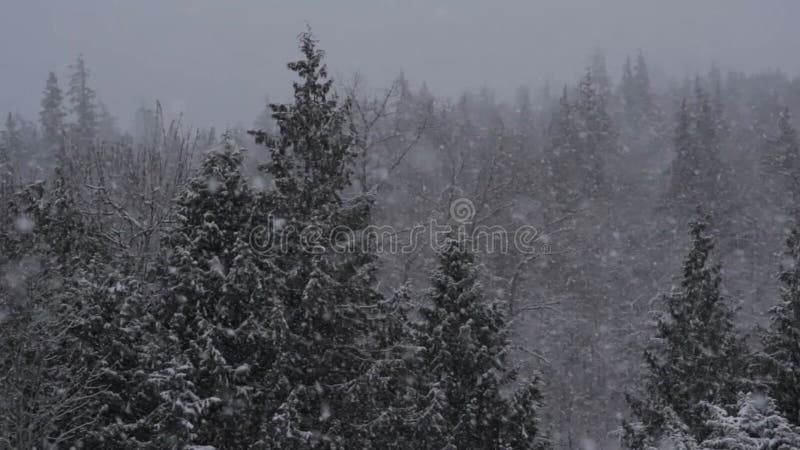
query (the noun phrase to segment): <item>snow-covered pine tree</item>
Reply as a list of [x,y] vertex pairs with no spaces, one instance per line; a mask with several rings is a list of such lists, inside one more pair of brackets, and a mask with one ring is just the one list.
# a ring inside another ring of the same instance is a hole
[[800,448],[800,429],[790,423],[777,412],[774,401],[768,396],[751,393],[740,395],[737,415],[731,415],[723,408],[710,404],[704,405],[708,408],[710,417],[706,423],[711,431],[709,437],[700,445],[703,450],[717,449],[722,450],[792,450]]
[[[668,406],[679,420],[687,425],[690,435],[700,442],[707,436],[708,430],[704,422],[702,402],[709,402],[727,407],[735,406],[737,393],[746,387],[746,367],[743,356],[746,350],[743,340],[737,334],[733,321],[734,311],[720,292],[720,267],[708,263],[709,253],[714,248],[713,238],[708,233],[709,217],[705,216],[691,223],[692,245],[683,269],[683,277],[679,290],[664,297],[666,312],[656,320],[656,344],[645,352],[645,375],[643,388],[639,397],[629,396],[629,404],[639,424],[625,424],[624,442],[632,448],[641,448],[647,442],[658,442],[665,431],[666,418],[663,412]],[[636,428],[645,434],[637,438]]]
[[653,450],[667,449],[672,450],[700,450],[697,442],[691,435],[689,428],[677,416],[668,406],[663,412],[665,420],[664,425],[664,433],[662,437],[659,441],[657,447],[648,449]]
[[218,448],[249,448],[259,440],[259,432],[276,400],[270,396],[276,381],[271,375],[279,350],[279,327],[274,323],[282,318],[274,298],[279,291],[272,276],[277,272],[268,267],[250,244],[250,235],[257,223],[256,199],[242,172],[243,154],[228,137],[222,150],[209,153],[203,162],[199,174],[189,181],[178,199],[177,223],[164,240],[166,270],[161,279],[166,292],[156,316],[166,333],[165,366],[152,376],[166,402],[159,415],[168,419],[158,428],[160,445],[173,446],[190,444],[214,446]]
[[[385,406],[393,397],[384,390],[393,383],[375,383],[375,373],[392,373],[399,365],[383,366],[395,357],[387,354],[384,333],[388,302],[374,290],[374,255],[370,244],[361,232],[369,223],[371,200],[363,196],[345,200],[341,194],[350,183],[354,133],[347,121],[350,102],[339,103],[315,40],[311,32],[300,35],[300,47],[304,58],[287,66],[301,78],[294,85],[294,103],[271,106],[279,132],[275,137],[264,131],[254,131],[256,142],[266,145],[271,160],[261,168],[264,177],[273,181],[274,187],[266,191],[260,200],[259,210],[270,214],[273,223],[280,226],[280,243],[262,257],[273,266],[281,285],[273,292],[281,304],[283,336],[280,359],[274,365],[279,374],[275,397],[281,399],[263,429],[261,445],[271,448],[388,448],[398,436],[385,436],[375,431],[385,429],[385,416],[394,414]],[[335,230],[346,230],[347,239],[342,243],[334,240]]]
[[49,151],[61,144],[64,130],[64,121],[66,114],[63,105],[63,95],[58,83],[56,75],[52,72],[50,72],[44,88],[41,104],[41,110],[39,114],[43,141],[48,147]]
[[536,382],[519,380],[509,360],[509,342],[506,318],[499,303],[488,303],[482,294],[477,278],[477,271],[467,243],[451,239],[446,242],[440,252],[440,266],[432,275],[432,287],[420,312],[423,320],[418,326],[418,344],[421,348],[422,365],[419,376],[422,380],[421,427],[415,448],[432,449],[474,448],[479,449],[529,449],[541,443],[537,422],[539,393]]
[[152,312],[153,299],[158,297],[157,286],[139,279],[122,270],[108,269],[94,274],[82,289],[82,307],[77,316],[72,332],[81,342],[80,365],[92,368],[95,375],[92,385],[97,391],[87,407],[95,414],[93,423],[80,437],[78,442],[86,448],[147,449],[163,448],[161,440],[162,424],[166,422],[165,415],[158,407],[162,402],[160,387],[151,377],[152,372],[160,368],[159,362],[165,353],[172,350],[164,341]]
[[763,339],[764,347],[759,359],[763,361],[763,375],[770,389],[770,394],[782,414],[793,424],[800,425],[800,230],[795,226],[786,242],[785,261],[782,266],[779,278],[781,282],[781,299],[778,305],[771,310],[771,324]]

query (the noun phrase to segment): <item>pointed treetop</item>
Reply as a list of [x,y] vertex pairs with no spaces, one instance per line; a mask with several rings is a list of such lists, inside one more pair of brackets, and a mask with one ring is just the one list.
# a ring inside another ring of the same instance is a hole
[[333,80],[328,79],[326,66],[322,63],[324,52],[316,48],[317,41],[311,32],[307,31],[299,36],[302,58],[287,65],[300,77],[300,81],[294,82],[294,102],[289,104],[270,104],[279,130],[278,136],[274,136],[263,130],[250,131],[258,143],[266,145],[270,153],[270,162],[263,167],[274,179],[279,192],[289,197],[306,212],[326,204],[339,202],[339,192],[350,183],[350,163],[354,155],[352,145],[354,132],[347,122],[350,105],[349,98],[340,104],[335,93],[330,92]]

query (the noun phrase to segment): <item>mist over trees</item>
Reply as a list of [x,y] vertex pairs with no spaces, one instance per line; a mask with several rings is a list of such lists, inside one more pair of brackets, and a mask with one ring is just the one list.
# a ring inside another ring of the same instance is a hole
[[[299,36],[300,56],[287,66],[295,77],[288,103],[266,103],[250,129],[194,129],[165,114],[160,103],[138,109],[132,127],[123,129],[92,87],[92,72],[104,70],[79,55],[62,81],[55,70],[44,75],[38,118],[0,110],[0,276],[0,444],[2,448],[429,449],[649,449],[800,448],[800,144],[794,112],[800,109],[800,78],[774,70],[748,74],[710,64],[708,73],[652,77],[645,51],[632,49],[615,79],[601,51],[592,53],[575,83],[520,87],[513,99],[500,101],[488,87],[445,99],[401,73],[388,87],[372,88],[361,75],[332,80],[317,39],[309,31]],[[444,240],[417,229],[447,224]]]

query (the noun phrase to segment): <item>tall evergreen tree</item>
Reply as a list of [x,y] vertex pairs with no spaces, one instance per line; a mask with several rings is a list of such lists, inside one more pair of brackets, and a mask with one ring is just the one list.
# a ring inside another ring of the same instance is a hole
[[[354,135],[347,122],[349,101],[341,104],[331,91],[332,83],[322,62],[323,52],[316,48],[316,41],[310,33],[303,33],[300,40],[304,58],[287,66],[301,78],[294,85],[294,103],[271,106],[279,131],[277,137],[263,131],[252,132],[258,142],[267,146],[271,160],[261,168],[266,178],[273,179],[274,187],[263,194],[259,209],[270,212],[281,224],[282,235],[280,249],[266,254],[282,284],[272,292],[281,305],[282,342],[280,359],[274,365],[278,378],[274,396],[279,399],[270,422],[264,424],[262,444],[270,448],[381,448],[392,436],[380,436],[373,427],[385,415],[383,385],[375,382],[374,374],[382,371],[386,362],[379,336],[385,328],[384,300],[374,289],[374,255],[361,232],[368,224],[371,201],[364,196],[346,200],[340,195],[350,182]],[[342,243],[329,240],[337,229],[349,229],[349,251],[336,250]]]
[[593,72],[588,70],[578,85],[578,96],[575,106],[575,113],[578,125],[578,136],[580,148],[580,155],[585,187],[590,198],[599,198],[607,194],[609,189],[609,177],[606,170],[608,163],[613,162],[617,152],[617,138],[616,133],[607,110],[607,101],[605,96],[597,90]]
[[509,343],[506,317],[498,303],[487,304],[481,292],[472,255],[463,241],[449,240],[442,249],[440,255],[440,267],[432,277],[432,286],[421,313],[424,322],[419,326],[419,345],[422,349],[423,407],[424,426],[417,448],[432,449],[478,448],[483,449],[529,449],[540,443],[536,414],[538,407],[539,392],[535,382],[517,380],[517,373],[509,365]]
[[765,378],[770,389],[770,396],[775,399],[777,407],[790,422],[800,426],[800,345],[800,275],[800,231],[795,226],[786,242],[786,261],[782,266],[779,278],[782,284],[780,302],[771,312],[771,325],[763,340],[764,344],[763,354]]
[[636,91],[636,95],[643,111],[647,112],[648,108],[652,106],[651,101],[651,90],[649,72],[643,52],[640,50],[637,54],[635,65],[633,71],[633,80],[635,84]]
[[632,112],[637,99],[636,94],[635,81],[633,71],[633,67],[629,54],[626,58],[622,68],[622,73],[619,87],[624,109],[631,120],[634,116]]
[[16,183],[18,154],[21,144],[21,140],[13,117],[9,112],[5,122],[5,128],[0,133],[0,197],[9,200],[8,197],[13,191]]
[[695,87],[695,102],[690,105],[684,98],[679,109],[674,136],[675,157],[672,161],[669,200],[673,206],[691,210],[702,204],[714,211],[721,211],[728,203],[726,196],[729,181],[727,170],[721,158],[718,119],[708,96],[698,83]]
[[2,142],[0,142],[0,201],[6,201],[14,189],[15,181],[15,173],[9,153]]
[[708,436],[708,429],[705,425],[701,401],[729,407],[735,405],[737,392],[745,387],[744,341],[736,334],[733,318],[734,312],[720,293],[720,266],[708,264],[709,253],[714,248],[713,239],[707,232],[709,224],[707,217],[691,223],[692,247],[684,265],[680,289],[664,298],[666,311],[657,321],[656,344],[645,352],[645,376],[642,397],[629,396],[629,403],[640,425],[625,424],[625,444],[631,448],[643,448],[646,442],[657,442],[666,431],[666,409],[673,411],[677,418],[688,427],[690,435],[700,442]]
[[727,132],[727,125],[724,117],[725,111],[722,77],[718,66],[713,61],[708,76],[709,84],[708,88],[711,108],[713,110],[716,129],[719,136],[724,136]]
[[651,133],[649,129],[643,128],[653,125],[650,123],[653,113],[653,103],[648,69],[644,56],[640,50],[633,64],[629,56],[625,62],[620,86],[623,102],[625,117],[634,136]]
[[116,119],[107,108],[103,102],[98,102],[98,107],[96,131],[97,137],[101,140],[107,142],[114,142],[119,136],[119,132],[116,125]]
[[10,113],[8,113],[4,124],[4,128],[0,134],[0,142],[7,153],[8,157],[15,163],[19,161],[21,157],[22,147],[22,138],[18,120]]
[[611,101],[612,87],[613,89],[611,78],[608,73],[605,54],[602,50],[596,49],[591,55],[589,68],[595,89],[605,102]]
[[78,146],[86,146],[91,144],[95,137],[97,126],[97,114],[96,95],[89,85],[89,80],[90,72],[84,60],[82,55],[79,55],[75,63],[69,67],[74,71],[70,78],[67,94],[71,104],[75,122],[73,127]]
[[[767,174],[772,179],[774,187],[779,190],[773,194],[777,199],[788,199],[779,205],[786,209],[787,214],[800,214],[800,143],[796,130],[792,124],[792,116],[789,110],[786,108],[778,114],[778,138],[769,144],[768,150],[764,156],[762,163]],[[788,192],[788,196],[781,195]]]
[[782,172],[787,179],[791,195],[793,213],[800,213],[800,140],[795,129],[792,124],[792,116],[787,107],[780,115],[778,124],[780,134],[778,140],[779,151],[783,156],[784,167]]
[[242,173],[243,154],[228,141],[223,151],[211,153],[204,160],[200,173],[189,182],[178,200],[178,222],[165,241],[167,270],[163,281],[167,294],[157,315],[167,333],[166,340],[174,349],[155,379],[161,386],[161,396],[167,400],[165,416],[170,416],[160,439],[170,438],[165,445],[192,444],[214,446],[218,448],[247,448],[257,442],[262,424],[269,418],[270,407],[276,400],[269,396],[275,379],[270,376],[277,358],[279,332],[272,320],[281,316],[273,296],[276,290],[269,267],[264,265],[248,239],[256,224],[256,205],[254,195]]
[[700,189],[696,182],[696,167],[699,163],[696,156],[697,151],[694,136],[694,128],[691,107],[683,98],[677,116],[677,123],[675,128],[673,144],[676,154],[672,164],[671,171],[670,197],[679,202],[693,202],[696,191]]
[[41,103],[41,110],[39,114],[44,143],[50,147],[57,146],[61,141],[64,130],[64,121],[66,114],[63,105],[63,95],[58,83],[56,76],[53,72],[50,72],[45,86]]
[[548,140],[540,166],[543,173],[541,177],[545,182],[548,208],[554,217],[566,210],[574,209],[578,200],[587,194],[586,188],[581,184],[585,179],[583,171],[574,167],[582,159],[579,153],[578,130],[573,106],[569,100],[566,86],[565,86],[556,111],[554,113],[547,131]]

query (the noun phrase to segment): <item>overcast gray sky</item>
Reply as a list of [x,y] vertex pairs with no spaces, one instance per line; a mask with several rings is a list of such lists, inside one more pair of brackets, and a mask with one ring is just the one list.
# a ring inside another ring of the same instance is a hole
[[536,85],[546,78],[560,80],[578,77],[592,48],[605,48],[610,68],[616,72],[625,54],[642,48],[650,61],[676,75],[707,70],[710,61],[748,71],[779,67],[793,75],[800,72],[800,0],[707,0],[703,1],[595,0],[429,0],[342,0],[338,1],[218,0],[51,0],[0,0],[0,112],[17,111],[34,118],[48,70],[55,70],[64,87],[69,65],[81,51],[92,71],[92,83],[99,96],[126,128],[136,107],[159,98],[168,111],[183,110],[188,120],[198,125],[249,125],[260,109],[264,93],[277,100],[285,99],[290,88],[285,62],[297,56],[296,37],[309,21],[328,55],[329,66],[334,74],[348,76],[358,70],[377,86],[385,84],[402,69],[412,82],[426,81],[434,92],[451,96],[466,88],[489,86],[505,96],[521,84]]

